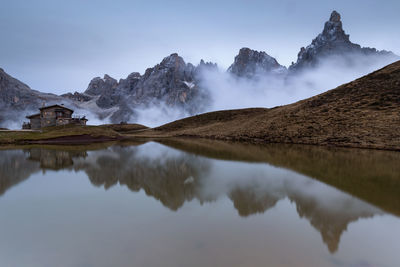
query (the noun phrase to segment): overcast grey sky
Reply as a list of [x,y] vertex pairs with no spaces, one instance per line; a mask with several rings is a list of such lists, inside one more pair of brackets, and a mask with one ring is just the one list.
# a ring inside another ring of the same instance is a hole
[[174,52],[179,53],[186,61],[196,64],[202,59],[215,62],[224,68],[228,67],[241,47],[249,47],[253,49],[265,51],[284,65],[288,65],[295,60],[300,47],[308,45],[315,36],[322,31],[323,24],[334,9],[341,13],[345,31],[349,34],[352,41],[368,47],[390,50],[400,55],[400,0],[311,0],[307,1],[283,0],[203,0],[199,1],[181,0],[115,0],[111,1],[99,0],[95,1],[89,0],[1,0],[0,17],[1,38],[0,43],[0,67],[13,76],[28,84],[31,88],[46,92],[60,93],[85,90],[90,79],[107,73],[117,79],[124,78],[130,73],[136,71],[143,73],[145,69],[158,63],[166,56]]

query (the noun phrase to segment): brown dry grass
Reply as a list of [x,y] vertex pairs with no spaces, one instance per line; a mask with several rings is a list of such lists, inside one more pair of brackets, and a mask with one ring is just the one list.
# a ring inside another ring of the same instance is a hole
[[125,135],[135,133],[147,129],[147,127],[139,124],[107,124],[109,125],[91,126],[69,125],[50,127],[45,128],[40,131],[0,131],[0,144],[4,147],[11,144],[28,144],[32,143],[49,144],[80,144],[84,143],[86,144],[98,142],[108,142],[114,140],[121,140],[126,138]]
[[67,143],[81,142],[83,137],[87,143],[94,141],[104,141],[117,140],[123,137],[117,132],[109,128],[102,126],[89,126],[67,125],[62,126],[48,127],[41,130],[43,131],[12,131],[0,132],[0,144],[9,144],[40,143],[45,143],[60,142],[64,139],[72,140]]
[[104,124],[106,125],[101,125],[103,126],[111,129],[122,134],[128,134],[143,130],[148,129],[148,127],[140,124]]
[[187,118],[136,134],[136,136],[149,137],[161,137],[184,136],[199,137],[226,140],[235,140],[255,142],[308,144],[400,150],[400,60],[382,69],[347,84],[343,85],[319,95],[288,105],[270,109],[256,108],[211,112]]

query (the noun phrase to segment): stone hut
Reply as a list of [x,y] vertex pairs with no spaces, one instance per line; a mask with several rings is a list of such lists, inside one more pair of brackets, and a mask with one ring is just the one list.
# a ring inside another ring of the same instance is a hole
[[44,127],[64,125],[70,124],[85,125],[88,121],[85,116],[81,117],[76,116],[72,117],[74,111],[68,108],[63,105],[53,105],[49,106],[45,106],[39,109],[40,113],[35,114],[25,117],[31,121],[28,123],[24,123],[22,129],[40,129]]

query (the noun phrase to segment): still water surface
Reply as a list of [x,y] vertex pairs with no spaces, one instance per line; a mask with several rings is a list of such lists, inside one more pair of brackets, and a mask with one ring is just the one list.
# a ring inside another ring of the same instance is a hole
[[257,146],[206,141],[181,141],[158,143],[100,145],[85,147],[28,147],[0,150],[0,266],[50,266],[164,266],[400,266],[400,153],[368,150],[318,148],[310,146],[291,146],[279,145]]

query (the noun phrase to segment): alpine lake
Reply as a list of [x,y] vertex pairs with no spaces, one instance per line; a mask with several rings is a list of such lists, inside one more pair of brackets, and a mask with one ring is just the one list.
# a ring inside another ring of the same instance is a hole
[[57,146],[35,145],[16,147],[3,147],[0,151],[0,266],[11,267],[29,266],[36,267],[161,266],[338,266],[365,267],[369,266],[400,267],[400,152],[279,144],[259,145],[190,139],[169,139],[167,140],[98,144],[83,146]]

